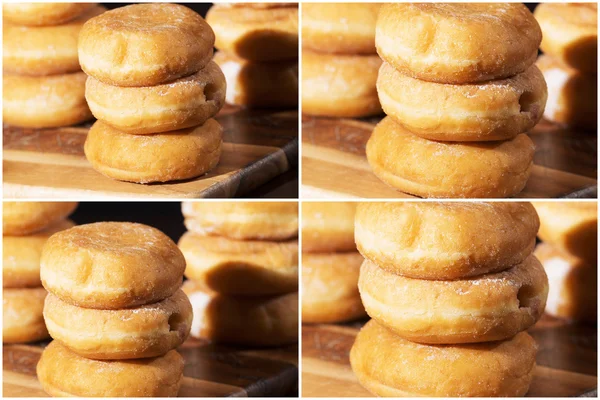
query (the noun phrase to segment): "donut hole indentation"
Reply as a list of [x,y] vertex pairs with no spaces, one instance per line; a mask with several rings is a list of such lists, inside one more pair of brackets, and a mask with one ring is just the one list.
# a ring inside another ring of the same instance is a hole
[[534,287],[530,285],[523,285],[519,290],[517,294],[517,298],[519,305],[518,303],[520,309],[526,308],[530,308],[533,306],[534,300],[536,296],[536,292]]
[[170,331],[179,331],[181,326],[184,322],[184,319],[182,315],[178,313],[175,313],[170,316],[168,320],[169,328]]
[[535,97],[533,93],[531,92],[523,92],[519,98],[520,112],[525,113],[527,113],[532,111],[532,106],[534,105],[535,101]]
[[217,86],[211,83],[210,83],[205,86],[204,91],[205,99],[207,102],[216,100],[216,95],[218,91],[218,90]]

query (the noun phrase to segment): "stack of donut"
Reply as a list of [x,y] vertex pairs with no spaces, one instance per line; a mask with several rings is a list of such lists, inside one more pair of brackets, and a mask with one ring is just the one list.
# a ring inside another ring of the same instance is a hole
[[77,44],[79,33],[84,23],[89,19],[104,12],[105,8],[94,3],[3,3],[3,122],[17,126],[31,128],[46,128],[66,126],[80,123],[93,118],[84,96],[86,78],[80,67],[77,52]]
[[85,143],[85,153],[93,168],[106,176],[119,180],[141,183],[162,182],[195,178],[216,167],[221,154],[222,127],[213,119],[224,103],[226,83],[220,68],[211,60],[215,38],[212,30],[202,17],[187,7],[174,4],[158,3],[154,4],[135,4],[109,11],[88,21],[81,30],[79,41],[79,58],[82,68],[87,75],[85,95],[92,113],[98,120],[90,130]]
[[194,313],[191,335],[217,343],[252,346],[280,346],[298,342],[298,206],[296,202],[183,202],[182,209],[188,231],[180,239],[179,246],[186,259],[187,264],[185,276],[190,279],[184,282],[183,289],[191,301]]
[[254,108],[296,108],[298,103],[298,3],[222,3],[213,5],[205,17],[216,33],[216,47],[219,51],[213,59],[222,69],[228,82],[226,97],[226,103]]
[[302,207],[302,323],[334,323],[350,321],[366,316],[357,287],[360,268],[363,258],[357,250],[354,240],[354,217],[357,203],[319,202],[303,202]]
[[302,87],[302,113],[319,116],[342,117],[363,117],[381,114],[381,108],[376,89],[377,72],[381,64],[375,48],[375,26],[381,3],[305,3],[302,7],[302,43],[303,49],[302,66],[303,70]]
[[538,245],[535,254],[543,265],[548,276],[550,285],[546,313],[561,318],[574,321],[595,322],[597,318],[597,249],[598,229],[597,206],[596,202],[535,202],[534,205],[540,217],[540,229],[538,236],[543,242]]
[[596,3],[540,3],[533,13],[544,33],[540,48],[545,54],[538,58],[537,64],[544,76],[549,88],[548,101],[543,115],[548,120],[569,126],[592,130],[597,127],[597,22],[598,16]]
[[377,89],[383,110],[388,116],[377,125],[366,147],[368,161],[376,175],[387,184],[404,192],[423,197],[484,198],[513,196],[523,189],[530,175],[535,145],[524,132],[532,128],[542,117],[548,91],[543,76],[534,64],[541,39],[540,27],[526,5],[515,3],[388,3],[381,8],[377,22],[376,33],[376,48],[384,62],[379,71]]
[[192,318],[192,309],[187,297],[181,290],[185,259],[173,241],[157,229],[141,224],[117,222],[100,222],[76,227],[53,234],[44,246],[41,259],[41,280],[48,293],[44,307],[44,317],[48,331],[54,339],[45,349],[37,366],[37,375],[44,390],[54,397],[176,397],[183,378],[184,361],[175,348],[184,342],[189,334]]
[[355,237],[358,249],[366,259],[360,269],[359,291],[367,312],[372,318],[359,333],[350,354],[351,365],[360,383],[375,395],[390,397],[484,397],[523,396],[529,388],[535,367],[536,343],[525,331],[539,319],[544,311],[548,290],[548,282],[543,267],[533,254],[539,222],[535,209],[528,203],[439,203],[406,202],[402,203],[367,203],[359,205],[356,216]]
[[74,223],[66,218],[76,207],[78,203],[64,202],[3,202],[3,253],[2,257],[3,281],[3,343],[24,343],[47,339],[48,333],[42,315],[43,305],[47,292],[42,286],[40,278],[40,259],[43,245],[50,236],[59,231],[73,227]]

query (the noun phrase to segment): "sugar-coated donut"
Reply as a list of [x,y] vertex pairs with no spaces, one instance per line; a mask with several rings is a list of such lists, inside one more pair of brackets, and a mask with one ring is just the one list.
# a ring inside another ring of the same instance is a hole
[[443,84],[416,79],[403,74],[395,69],[389,64],[383,63],[378,76],[377,85],[378,93],[384,112],[406,129],[419,136],[430,140],[451,141],[486,141],[510,139],[534,127],[542,117],[548,94],[543,75],[534,64],[523,72],[509,78],[476,84]]
[[550,290],[549,291],[545,310],[547,314],[570,320],[593,322],[597,320],[597,261],[586,261],[557,250],[547,243],[540,243],[534,253],[543,265],[548,276]]
[[79,40],[79,59],[82,69],[89,75],[105,83],[117,86],[152,86],[168,82],[194,73],[205,67],[212,57],[215,36],[211,28],[201,16],[189,8],[181,5],[165,3],[134,4],[112,10],[90,20],[81,30]]
[[24,343],[37,341],[45,339],[49,337],[43,318],[43,310],[44,300],[47,294],[44,288],[39,287],[35,288],[3,288],[3,343]]
[[304,3],[302,7],[302,44],[303,48],[322,53],[357,54],[375,54],[375,29],[377,18],[381,3]]
[[63,24],[80,16],[94,7],[97,3],[38,3],[6,3],[2,4],[4,24],[8,21],[10,23],[27,26],[51,26]]
[[519,134],[513,139],[500,142],[437,142],[421,138],[407,131],[390,117],[385,117],[375,128],[366,146],[367,159],[375,175],[385,183],[401,191],[423,197],[464,198],[500,198],[514,196],[523,190],[531,172],[535,147],[530,138],[525,134]]
[[227,81],[226,103],[254,108],[289,108],[296,107],[298,103],[298,60],[271,62],[254,62],[245,60],[220,51],[215,54],[214,61],[221,67]]
[[457,84],[479,82],[508,77],[524,71],[534,63],[542,36],[540,28],[532,14],[523,3],[388,3],[381,8],[376,27],[376,45],[379,55],[392,66],[406,75],[428,81]]
[[302,323],[333,323],[349,321],[365,317],[366,313],[359,294],[357,285],[359,276],[360,266],[364,259],[358,252],[348,252],[344,253],[312,254],[304,253],[302,259]]
[[393,273],[417,279],[453,280],[502,271],[522,262],[532,253],[535,246],[535,239],[540,223],[534,208],[529,202],[395,202],[387,203],[373,202],[360,204],[357,210],[355,224],[355,236],[358,249],[365,257],[381,267]]
[[35,287],[41,286],[40,273],[40,259],[43,246],[49,237],[53,234],[59,231],[71,228],[76,224],[69,220],[63,220],[53,224],[42,231],[25,236],[8,236],[4,235],[2,238],[2,245],[3,249],[2,253],[2,284],[4,288],[12,288]]
[[504,341],[457,345],[425,345],[412,342],[401,338],[372,320],[367,323],[359,333],[350,353],[351,366],[361,385],[377,396],[388,397],[523,397],[528,390],[533,377],[537,347],[534,339],[525,332],[521,332],[511,339]]
[[271,241],[237,240],[224,237],[199,235],[192,232],[186,232],[180,239],[178,244],[186,259],[186,265],[185,276],[197,282],[208,289],[226,295],[272,295],[292,292],[298,290],[298,240],[292,240],[275,242]]
[[85,86],[86,76],[82,71],[68,74],[36,77],[3,74],[3,122],[12,125],[30,128],[47,128],[74,125],[89,120],[92,116],[85,99]]
[[365,261],[360,269],[359,289],[362,300],[368,314],[379,323],[405,339],[418,343],[439,344],[477,343],[507,339],[528,328],[537,322],[543,313],[548,294],[548,279],[540,262],[532,255],[522,263],[502,272],[487,274],[477,277],[450,281],[413,279],[388,272],[369,261]]
[[113,310],[157,302],[174,294],[181,285],[185,264],[185,259],[174,242],[162,232],[152,227],[136,223],[114,222],[99,222],[75,227],[55,234],[49,238],[44,247],[41,259],[41,280],[47,290],[62,300],[77,306],[88,308]]
[[543,75],[548,87],[548,97],[544,113],[544,117],[549,120],[561,124],[591,130],[597,128],[597,73],[587,73],[571,68],[547,55],[541,55],[536,63]]
[[302,110],[305,114],[321,116],[342,117],[363,117],[381,114],[381,108],[377,94],[376,85],[378,71],[382,61],[377,55],[356,55],[320,54],[305,50],[302,56]]
[[354,239],[354,220],[356,209],[358,203],[354,202],[302,202],[302,251],[305,253],[321,253],[355,251],[356,247]]
[[194,315],[191,332],[192,337],[206,339],[216,343],[264,347],[279,346],[296,343],[298,339],[298,292],[277,296],[247,297],[228,296],[206,291],[198,283],[189,280],[184,282],[183,291],[188,295],[194,311]]
[[233,8],[217,4],[210,8],[206,16],[207,21],[216,33],[216,40],[215,47],[219,50],[224,51],[246,60],[262,62],[266,61],[289,60],[298,58],[298,7],[262,8],[245,7]]
[[111,360],[134,359],[160,356],[182,344],[189,335],[192,321],[192,308],[187,296],[179,289],[171,296],[159,302],[120,310],[108,310],[84,308],[68,304],[50,293],[45,300],[44,317],[50,335],[74,352],[85,358]]
[[572,68],[590,73],[597,74],[597,39],[598,21],[597,4],[591,3],[540,3],[533,13],[541,28],[543,35],[540,47],[543,52],[560,60]]
[[49,226],[65,218],[73,212],[79,203],[75,202],[31,202],[27,201],[17,202],[7,202],[3,202],[3,235],[18,236],[28,235],[40,231]]
[[37,365],[37,376],[45,392],[54,397],[176,397],[182,383],[184,363],[183,357],[173,349],[161,357],[130,360],[93,360],[77,355],[55,339],[45,348]]
[[203,235],[210,235],[223,236],[234,239],[283,240],[297,237],[298,231],[298,202],[192,202],[182,202],[182,211],[185,218],[184,223],[188,230]]
[[101,121],[95,122],[88,133],[84,146],[85,155],[94,169],[108,177],[119,180],[140,183],[163,182],[195,178],[215,168],[219,161],[222,149],[222,127],[215,119],[209,119],[202,125],[179,130],[149,135],[134,135],[123,132]]

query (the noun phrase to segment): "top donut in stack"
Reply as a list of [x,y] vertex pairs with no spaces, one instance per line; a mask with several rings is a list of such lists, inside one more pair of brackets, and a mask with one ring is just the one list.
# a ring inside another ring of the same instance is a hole
[[79,60],[84,71],[89,75],[86,84],[86,98],[92,112],[98,121],[91,129],[85,144],[85,154],[95,169],[112,178],[141,183],[170,181],[196,177],[215,167],[220,157],[222,138],[222,128],[213,118],[223,105],[226,86],[225,78],[218,66],[211,61],[215,38],[212,30],[202,17],[187,7],[173,4],[137,4],[115,9],[88,21],[82,29],[79,41]]

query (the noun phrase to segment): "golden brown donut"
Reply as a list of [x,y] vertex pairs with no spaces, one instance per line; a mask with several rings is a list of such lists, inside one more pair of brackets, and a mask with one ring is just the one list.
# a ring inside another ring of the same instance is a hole
[[3,236],[2,241],[3,248],[2,253],[3,264],[2,266],[3,288],[9,288],[37,287],[41,286],[40,273],[40,259],[43,246],[49,237],[56,232],[71,228],[76,224],[69,220],[63,220],[53,224],[40,232],[24,236]]
[[544,77],[538,68],[533,65],[523,72],[506,79],[490,81],[485,83],[454,85],[423,81],[400,73],[387,63],[383,63],[378,76],[377,85],[378,93],[384,112],[409,131],[425,139],[444,141],[489,141],[510,139],[534,127],[542,117],[548,94]]
[[320,54],[305,50],[302,56],[302,113],[310,115],[340,117],[363,117],[381,114],[381,108],[377,94],[376,85],[378,71],[382,61],[377,55],[354,55]]
[[[80,16],[94,7],[98,3],[38,3],[2,3],[4,25],[8,22],[18,25],[31,26],[53,26],[67,23]],[[6,36],[4,43],[6,46]]]
[[356,245],[354,239],[354,220],[356,209],[358,203],[354,202],[302,202],[302,249],[303,253],[320,253],[356,251]]
[[116,310],[160,301],[174,294],[181,285],[185,264],[185,259],[174,242],[163,233],[152,227],[136,223],[114,222],[99,222],[75,227],[55,234],[49,238],[44,247],[41,259],[41,280],[46,289],[64,301],[77,306],[87,308]]
[[376,321],[404,339],[420,343],[439,344],[477,343],[507,339],[528,328],[537,322],[542,315],[548,295],[548,279],[540,262],[532,254],[522,263],[502,272],[486,274],[477,277],[451,281],[413,279],[388,272],[369,261],[364,262],[360,270],[359,291],[366,311]]
[[523,190],[531,172],[535,147],[530,138],[525,134],[519,134],[513,139],[501,142],[481,142],[457,143],[432,141],[415,136],[396,123],[391,117],[385,117],[375,128],[366,146],[367,159],[375,175],[385,183],[401,191],[422,197],[453,198],[500,198],[514,196]]
[[373,202],[359,204],[355,221],[355,236],[358,249],[365,257],[381,267],[393,273],[417,279],[451,280],[465,278],[505,270],[524,261],[534,250],[535,239],[540,223],[534,208],[530,203],[522,202]]
[[355,54],[375,54],[375,29],[377,18],[381,3],[302,3],[302,44],[303,48],[322,53]]
[[265,9],[287,7],[298,7],[298,3],[284,3],[270,2],[258,3],[236,2],[232,2],[228,3],[219,3],[219,7],[241,8],[240,7],[244,8],[249,7],[247,8]]
[[226,295],[272,295],[292,292],[298,290],[298,240],[292,240],[281,242],[229,239],[225,237],[199,235],[192,232],[186,232],[180,239],[178,244],[186,259],[186,265],[185,276],[197,282],[208,289]]
[[296,107],[298,103],[298,60],[273,62],[251,62],[220,51],[216,53],[213,60],[221,67],[227,81],[226,103],[255,108],[289,108]]
[[302,323],[335,323],[349,321],[365,317],[366,313],[358,291],[358,282],[360,266],[364,259],[358,252],[315,254],[303,253],[302,260]]
[[376,27],[376,47],[380,56],[403,74],[427,81],[458,84],[478,82],[504,78],[523,72],[534,63],[542,36],[540,28],[534,17],[524,4],[518,3],[388,3],[381,8]]
[[541,28],[543,35],[540,47],[543,52],[560,60],[572,68],[590,73],[597,74],[597,28],[598,21],[597,4],[571,3],[540,3],[533,13]]
[[457,345],[423,345],[403,339],[373,321],[369,321],[359,333],[350,353],[350,361],[352,368],[360,383],[374,395],[385,397],[523,397],[528,390],[533,377],[537,347],[533,338],[523,331],[513,338],[505,341]]
[[247,297],[227,296],[208,291],[196,282],[188,280],[183,284],[183,291],[188,295],[194,311],[194,316],[191,333],[192,337],[206,339],[216,343],[265,347],[280,346],[297,343],[298,339],[298,292],[277,296]]
[[116,360],[112,361],[94,360],[82,357],[71,351],[55,339],[45,348],[37,365],[37,376],[45,392],[54,397],[175,397],[182,383],[184,363],[183,357],[173,350],[160,357],[131,360]]
[[216,41],[215,45],[217,49],[247,60],[259,62],[298,59],[298,7],[263,8],[245,7],[234,8],[217,4],[210,8],[206,16],[207,21],[216,33]]
[[47,294],[44,288],[39,287],[35,288],[3,288],[3,343],[24,343],[33,342],[45,339],[49,337],[42,314],[43,310],[44,300]]
[[159,302],[120,310],[105,310],[78,307],[65,302],[50,293],[46,299],[44,309],[44,318],[50,335],[72,351],[85,358],[108,360],[132,359],[154,357],[162,355],[182,344],[189,335],[192,321],[192,307],[186,295],[178,289],[173,295]]
[[18,236],[28,235],[42,230],[47,227],[65,218],[73,212],[79,203],[75,202],[31,202],[27,201],[13,202],[8,201],[3,203],[3,235]]
[[3,74],[3,122],[12,125],[29,128],[48,128],[75,125],[91,119],[92,115],[85,100],[85,85],[86,75],[82,72],[71,73],[69,74],[37,77]]
[[211,28],[201,16],[189,8],[181,5],[165,3],[134,4],[109,11],[89,21],[81,31],[79,39],[79,58],[82,69],[89,75],[105,83],[117,86],[152,86],[168,82],[194,73],[205,67],[212,57],[215,36]]
[[133,135],[120,131],[101,121],[95,122],[88,133],[84,147],[86,157],[97,171],[108,177],[119,180],[140,183],[163,182],[188,179],[197,177],[215,168],[219,161],[222,147],[222,127],[215,119],[209,119],[202,125],[173,131],[150,135]]
[[185,218],[184,223],[188,230],[203,235],[210,235],[223,236],[234,239],[283,240],[297,237],[298,231],[298,202],[244,202],[240,201],[232,202],[225,201],[215,202],[189,202],[182,202],[182,211]]

